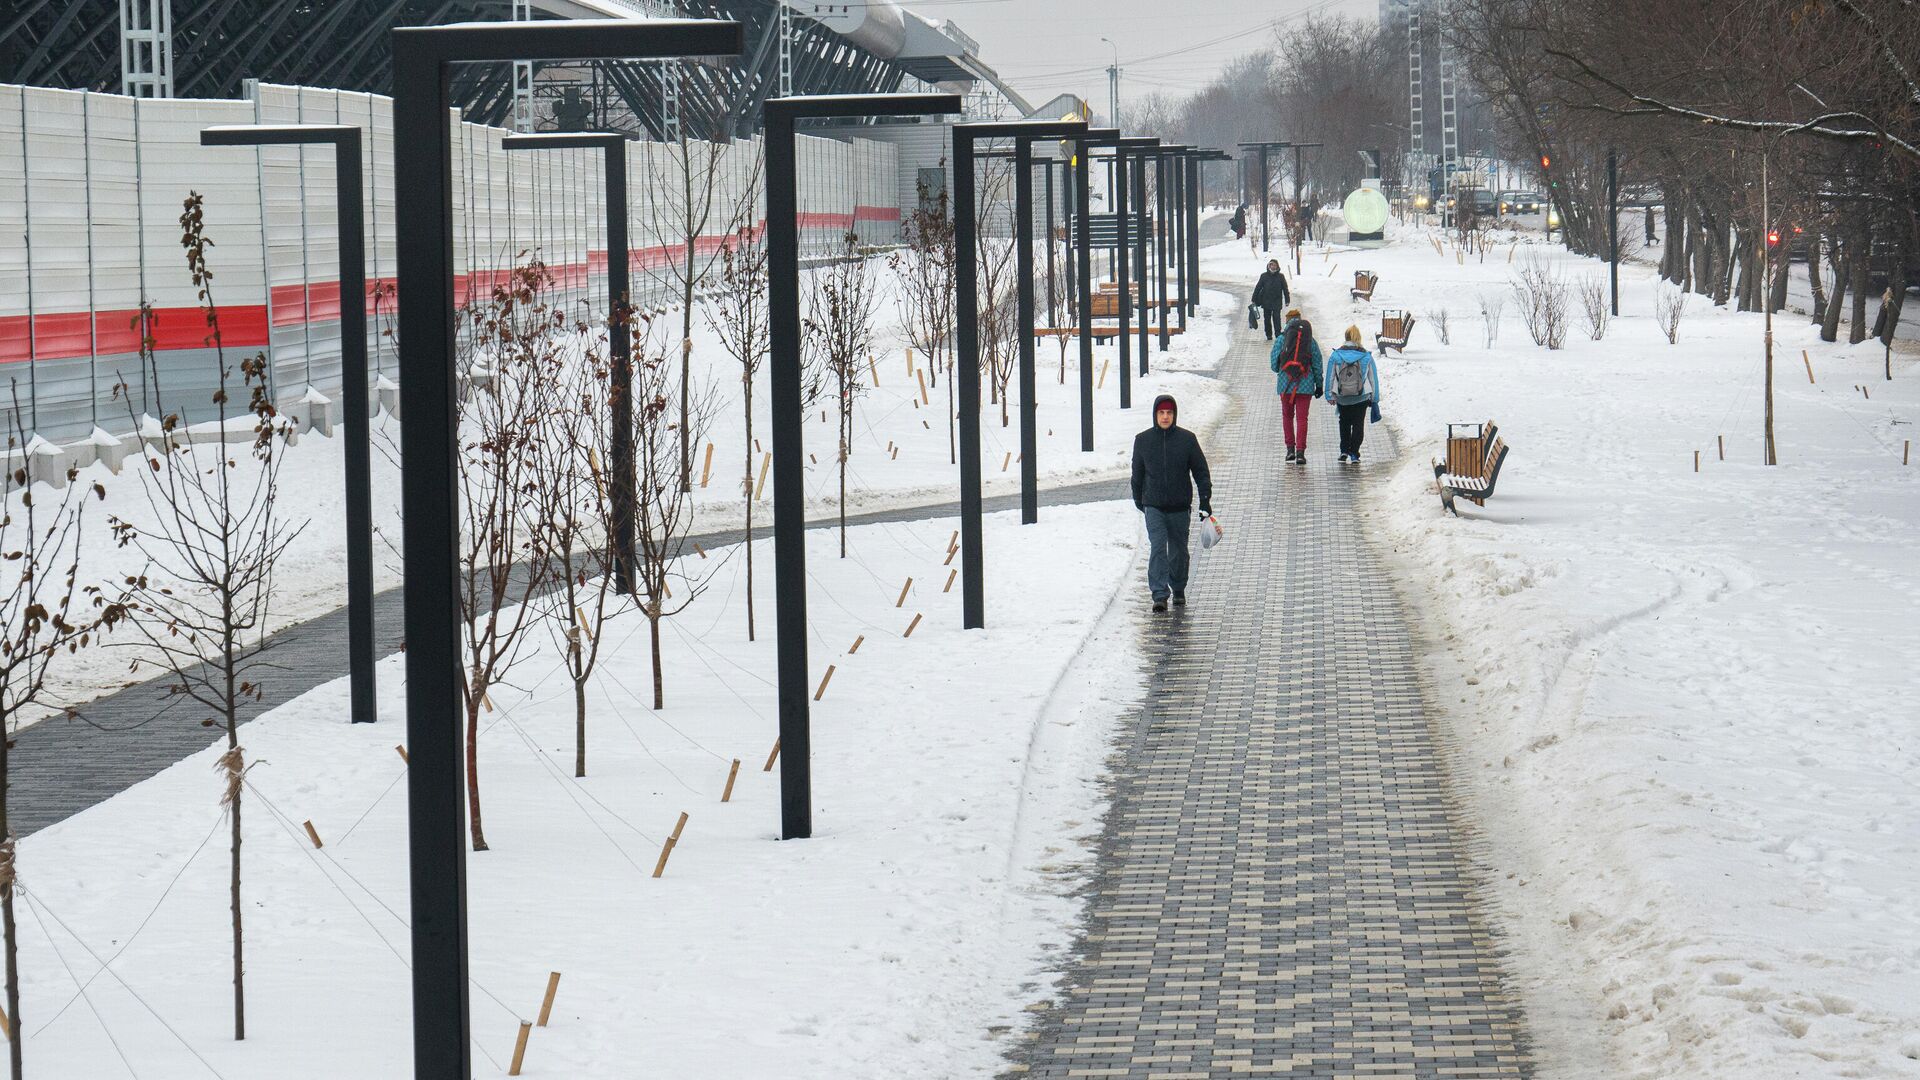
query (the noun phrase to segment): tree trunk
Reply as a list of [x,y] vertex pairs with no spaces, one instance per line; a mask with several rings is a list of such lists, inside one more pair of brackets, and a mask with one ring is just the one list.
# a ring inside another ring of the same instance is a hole
[[1863,223],[1854,237],[1859,251],[1850,264],[1852,280],[1850,285],[1853,295],[1849,343],[1858,343],[1867,337],[1868,327],[1866,316],[1867,293],[1869,289],[1870,255],[1870,237]]
[[653,694],[653,709],[659,710],[664,708],[664,696],[660,630],[660,620],[661,598],[656,595],[648,604],[647,611],[650,627],[650,644],[652,668]]
[[950,464],[957,464],[957,448],[955,428],[956,412],[953,386],[950,369],[948,384],[948,395],[949,405],[948,409]]
[[478,717],[481,703],[487,689],[483,683],[475,688],[467,705],[467,719],[465,745],[465,761],[467,773],[467,789],[472,847],[475,852],[488,850],[483,831],[477,764]]
[[0,878],[0,939],[4,945],[5,985],[5,1005],[10,1025],[9,1054],[11,1080],[23,1080],[23,1028],[21,1023],[17,942],[13,887],[15,847],[13,843],[7,803],[10,793],[10,766],[6,735],[12,725],[0,717],[0,844],[4,844],[6,855],[4,878]]
[[1891,382],[1891,347],[1901,316],[1908,284],[1906,272],[1908,249],[1903,243],[1894,252],[1895,262],[1890,272],[1888,292],[1883,300],[1878,317],[1880,328],[1879,336],[1885,350],[1884,361],[1884,378]]
[[751,380],[746,378],[747,388],[745,395],[745,529],[746,599],[747,634],[750,642],[755,640],[753,585],[753,453],[751,393]]
[[[689,411],[689,394],[690,356],[692,349],[690,326],[692,302],[692,286],[690,278],[685,287],[684,292],[682,358],[679,387],[681,492],[691,492],[691,457]],[[689,276],[691,272],[692,251],[689,244]]]
[[[573,680],[576,712],[576,750],[575,773],[576,778],[586,776],[586,721],[587,717],[586,690],[586,674],[576,674]],[[571,647],[574,654],[576,672],[583,672],[583,656],[579,640],[581,629],[575,628],[571,633],[572,640]]]
[[1792,265],[1790,249],[1782,251],[1773,261],[1779,264],[1771,267],[1771,275],[1769,282],[1768,306],[1770,311],[1777,313],[1784,311],[1788,303],[1788,290]]
[[838,503],[840,558],[845,559],[847,554],[846,482],[847,466],[850,449],[851,416],[847,408],[851,401],[843,395],[842,401],[843,407],[839,435],[838,471],[839,493]]
[[1808,314],[1811,322],[1818,324],[1823,320],[1826,303],[1826,290],[1821,271],[1821,251],[1823,244],[1822,234],[1816,231],[1810,235],[1808,251],[1808,272],[1811,296],[1811,306]]
[[[241,884],[242,811],[240,786],[236,784],[231,791],[230,817],[231,823],[230,896],[233,948],[234,1026],[236,1041],[243,1041],[245,1036],[244,975],[243,950],[243,926]],[[234,733],[229,727],[229,746],[233,749]]]
[[1845,247],[1835,249],[1833,263],[1835,271],[1833,288],[1821,320],[1820,339],[1827,342],[1836,342],[1838,325],[1844,306],[1846,292],[1850,276],[1850,264],[1857,255],[1854,245],[1849,243]]

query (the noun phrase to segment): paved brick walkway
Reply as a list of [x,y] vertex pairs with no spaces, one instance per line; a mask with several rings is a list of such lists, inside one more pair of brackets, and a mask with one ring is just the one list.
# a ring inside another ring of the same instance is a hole
[[1364,467],[1340,466],[1332,410],[1318,405],[1310,418],[1310,465],[1288,466],[1264,340],[1242,328],[1223,371],[1245,406],[1214,441],[1215,510],[1231,534],[1227,544],[1197,559],[1189,609],[1153,616],[1138,593],[1147,654],[1156,657],[1147,701],[1121,748],[1084,931],[1054,1008],[1041,1015],[1037,1037],[1017,1051],[1012,1074],[1041,1077],[1205,1078],[1239,1076],[1458,1078],[1528,1076],[1517,1006],[1502,992],[1497,958],[1474,910],[1402,612],[1354,513],[1358,501],[1374,496],[1394,451],[1384,428],[1369,431]]

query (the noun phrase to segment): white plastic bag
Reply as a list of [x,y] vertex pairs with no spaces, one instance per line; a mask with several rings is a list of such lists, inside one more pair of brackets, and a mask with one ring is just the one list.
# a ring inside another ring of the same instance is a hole
[[1203,551],[1210,550],[1224,539],[1224,532],[1216,517],[1209,515],[1201,519],[1199,526],[1199,532],[1200,544]]

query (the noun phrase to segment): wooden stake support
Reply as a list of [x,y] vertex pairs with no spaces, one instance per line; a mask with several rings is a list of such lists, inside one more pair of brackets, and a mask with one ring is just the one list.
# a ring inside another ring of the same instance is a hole
[[813,697],[813,700],[817,702],[821,700],[828,685],[835,671],[835,665],[829,664],[826,669]]
[[1105,380],[1112,358],[1110,355],[1103,358],[1100,374],[1097,383],[1096,389],[1103,389]]
[[1719,461],[1724,461],[1724,435],[1717,435],[1718,457]]
[[943,562],[943,566],[949,566],[957,553],[957,548],[949,548],[946,559]]
[[918,381],[920,394],[920,400],[922,404],[930,404],[923,371],[916,370],[915,374]]
[[923,428],[930,430],[930,422],[923,419]]
[[532,1025],[528,1022],[522,1021],[519,1026],[518,1036],[508,1072],[508,1076],[520,1076],[526,1048]]
[[917,612],[903,634],[903,638],[910,637],[912,632],[920,623],[922,619],[922,615]]
[[1860,388],[1864,398],[1870,400],[1870,394],[1866,385],[1861,385]]
[[771,454],[763,454],[763,460],[755,487],[754,498],[757,501],[761,500],[770,466]]
[[0,1034],[3,1034],[8,1041],[12,1040],[11,1022],[5,1011],[4,1006],[0,1006]]
[[703,489],[707,487],[709,482],[714,449],[714,444],[709,442],[705,450],[702,474],[700,485]]
[[741,763],[739,759],[733,759],[723,791],[721,802],[725,803],[729,802]]
[[656,880],[662,876],[671,853],[676,846],[688,817],[687,812],[681,812],[672,832],[664,843],[652,875]]
[[909,346],[905,351],[908,374],[912,374],[915,370],[914,350]]
[[858,635],[854,643],[850,647],[848,651],[849,655],[856,654],[860,646],[864,641],[864,635]]
[[891,460],[897,460],[899,453],[900,447],[896,446],[892,449],[891,456]]
[[1815,383],[1814,374],[1811,368],[1810,359],[1807,351],[1803,349],[1803,360],[1809,379],[1810,385]]
[[871,353],[869,359],[870,372],[874,386],[877,388],[880,386],[875,359]]
[[1694,471],[1698,474],[1700,463],[1700,451],[1696,450],[1694,452]]
[[537,1019],[537,1025],[543,1028],[547,1026],[561,977],[560,972],[550,972],[548,981],[541,1009]]
[[490,699],[490,695],[487,691],[483,691],[482,703],[487,712],[491,713],[494,712],[494,706]]
[[323,843],[310,819],[303,822],[303,827],[312,844],[315,849],[323,848]]
[[943,593],[950,592],[952,585],[956,579],[958,570],[955,568],[950,571],[946,584],[943,588]]
[[396,744],[394,748],[405,764],[410,765],[410,759],[404,745]]
[[1005,454],[1003,461],[1003,473],[1006,472],[1012,461],[1013,453],[1010,451]]
[[763,772],[770,772],[772,769],[780,753],[781,747],[781,742],[777,737],[763,768]]
[[817,457],[813,453],[809,453],[810,463],[817,465]]
[[1909,439],[1903,441],[1903,467],[1909,463],[1911,440]]
[[907,596],[912,584],[913,579],[909,576],[905,582],[896,603],[896,608],[900,608],[904,606],[904,601]]
[[703,547],[697,542],[697,541],[692,543],[692,545],[698,556],[703,559],[709,558]]

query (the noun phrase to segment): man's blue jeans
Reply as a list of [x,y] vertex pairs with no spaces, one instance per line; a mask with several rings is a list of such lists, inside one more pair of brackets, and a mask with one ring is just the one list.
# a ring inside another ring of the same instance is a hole
[[1188,581],[1189,557],[1188,550],[1191,510],[1168,511],[1146,506],[1143,511],[1150,544],[1150,554],[1147,573],[1149,589],[1154,600],[1162,601],[1168,598],[1170,592],[1184,592]]

